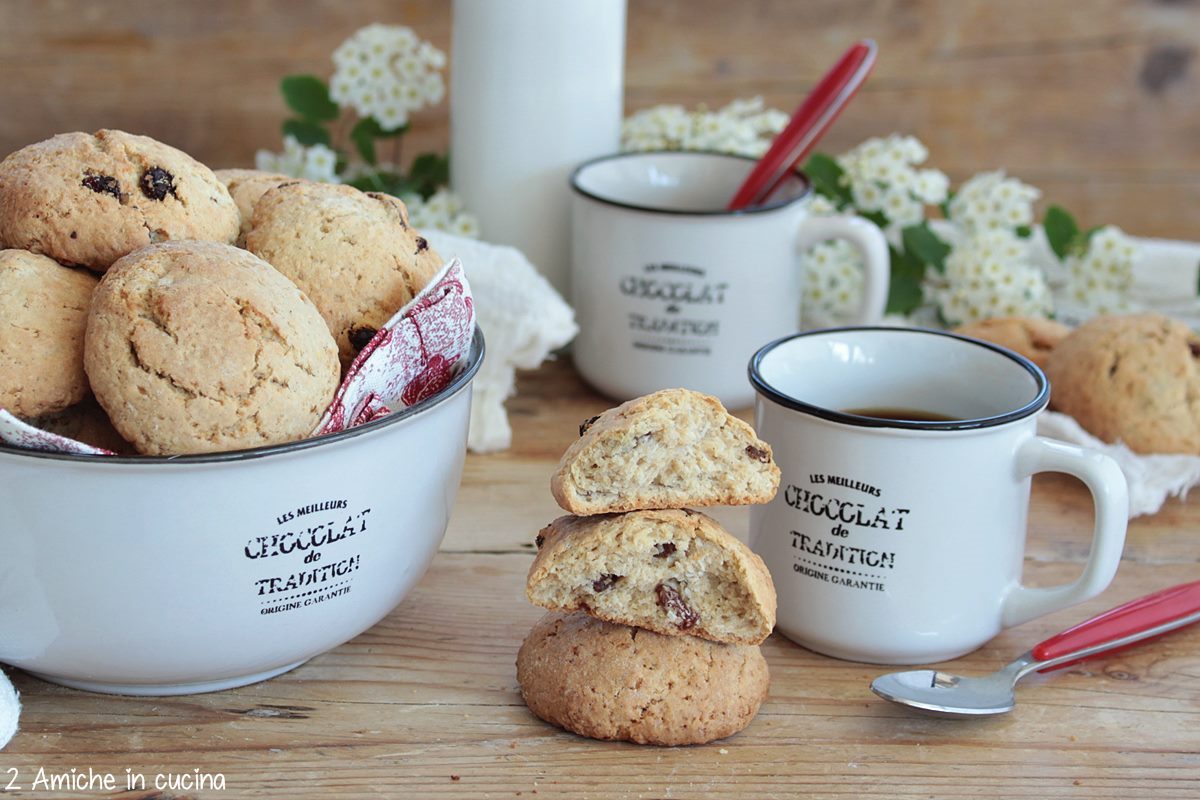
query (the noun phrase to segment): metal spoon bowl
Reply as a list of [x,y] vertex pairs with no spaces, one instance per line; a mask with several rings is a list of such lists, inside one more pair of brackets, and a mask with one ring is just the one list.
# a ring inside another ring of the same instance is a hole
[[1015,707],[1014,684],[1033,671],[1048,671],[1164,634],[1200,620],[1200,581],[1167,589],[1122,605],[1090,619],[1042,642],[998,671],[984,677],[966,677],[929,669],[891,673],[876,678],[871,685],[871,690],[884,699],[933,715],[966,718],[1006,713]]

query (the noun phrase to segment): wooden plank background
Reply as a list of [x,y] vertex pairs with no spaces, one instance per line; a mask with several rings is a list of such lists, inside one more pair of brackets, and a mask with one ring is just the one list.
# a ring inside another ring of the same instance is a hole
[[[1085,225],[1115,222],[1135,234],[1200,239],[1200,64],[1200,4],[1193,0],[744,0],[629,0],[626,110],[665,102],[718,104],[759,93],[773,106],[789,110],[849,42],[864,35],[878,39],[881,55],[875,74],[827,140],[828,149],[844,149],[871,135],[911,131],[930,145],[934,163],[958,180],[980,169],[1002,167],[1043,189],[1047,197],[1072,209]],[[214,166],[249,165],[257,148],[278,148],[278,126],[286,111],[276,89],[279,77],[294,72],[331,73],[330,52],[347,34],[372,21],[407,24],[439,46],[449,49],[451,16],[448,0],[212,0],[174,4],[150,0],[0,0],[0,154],[64,130],[117,127],[162,138]],[[418,116],[405,152],[445,147],[449,121],[446,104]]]

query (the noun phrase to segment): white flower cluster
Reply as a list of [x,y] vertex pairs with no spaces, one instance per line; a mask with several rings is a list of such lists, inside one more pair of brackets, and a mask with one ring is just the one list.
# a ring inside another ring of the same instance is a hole
[[284,137],[284,149],[282,154],[260,149],[256,154],[256,169],[320,182],[339,183],[340,179],[336,171],[337,161],[336,153],[327,146],[319,144],[308,147],[302,146],[293,136]]
[[410,112],[441,103],[445,93],[445,86],[441,71],[446,65],[446,55],[428,42],[422,40],[408,27],[373,24],[359,30],[343,42],[333,53],[335,71],[331,80],[330,98],[343,108],[352,107],[361,118],[373,117],[384,131],[394,131],[407,123]]
[[477,218],[464,210],[463,204],[460,198],[444,186],[426,200],[415,194],[406,196],[403,199],[408,209],[410,224],[417,229],[435,229],[470,238],[478,238],[480,232]]
[[837,162],[844,172],[843,180],[850,190],[854,207],[861,212],[882,212],[892,228],[897,229],[920,223],[925,217],[925,205],[942,203],[946,198],[949,183],[946,175],[937,169],[916,169],[928,156],[928,149],[913,136],[892,135],[886,138],[872,138],[837,158]]
[[1065,260],[1066,274],[1063,302],[1079,315],[1127,313],[1135,309],[1127,296],[1133,283],[1133,264],[1135,249],[1131,241],[1119,228],[1109,225],[1093,233],[1084,252],[1068,254]]
[[844,320],[856,311],[861,301],[863,286],[863,265],[860,252],[846,240],[834,239],[817,244],[808,251],[805,260],[805,282],[802,306],[802,318],[806,326],[819,326],[836,324]]
[[994,317],[1015,316],[1048,316],[1053,309],[1050,291],[1043,272],[1031,263],[1028,243],[1006,228],[979,231],[966,237],[957,244],[946,258],[944,274],[931,269],[927,274],[924,294],[935,302],[945,322],[952,326]]
[[693,113],[678,105],[661,105],[640,111],[626,118],[622,124],[621,147],[627,151],[672,150],[706,150],[758,157],[765,153],[772,138],[787,125],[788,115],[778,110],[766,109],[762,97],[735,101],[713,113],[702,106]]
[[1039,190],[1014,178],[1006,177],[1003,171],[978,173],[963,184],[948,204],[949,218],[968,234],[999,229],[1015,230],[1019,227],[1032,225],[1034,218],[1033,205],[1040,195]]

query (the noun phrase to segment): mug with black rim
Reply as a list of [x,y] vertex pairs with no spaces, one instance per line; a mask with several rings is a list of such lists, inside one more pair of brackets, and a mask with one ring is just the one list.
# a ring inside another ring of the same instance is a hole
[[580,331],[574,343],[574,363],[583,377],[598,390],[621,401],[667,387],[685,387],[717,396],[729,408],[749,407],[754,395],[743,379],[744,363],[761,343],[799,330],[804,273],[800,254],[811,245],[827,239],[847,239],[863,253],[865,264],[864,293],[856,323],[879,321],[887,299],[889,266],[887,243],[877,225],[852,216],[814,217],[809,213],[810,184],[801,172],[793,172],[765,205],[732,212],[724,208],[755,163],[754,159],[726,154],[670,151],[626,153],[598,158],[582,165],[573,173],[571,295]]
[[[1049,384],[1039,368],[1023,357],[985,342],[940,331],[906,328],[859,327],[815,331],[783,338],[763,346],[749,362],[749,379],[756,392],[757,434],[771,444],[783,477],[775,500],[751,510],[750,545],[767,563],[778,593],[778,631],[808,648],[840,658],[882,664],[932,663],[952,659],[978,648],[1002,630],[1091,598],[1107,587],[1117,570],[1125,538],[1128,504],[1126,481],[1117,464],[1107,456],[1036,435],[1036,417],[1049,403]],[[1031,475],[1044,471],[1065,472],[1083,480],[1095,499],[1095,524],[1090,553],[1079,578],[1061,586],[1034,589],[1022,583]]]

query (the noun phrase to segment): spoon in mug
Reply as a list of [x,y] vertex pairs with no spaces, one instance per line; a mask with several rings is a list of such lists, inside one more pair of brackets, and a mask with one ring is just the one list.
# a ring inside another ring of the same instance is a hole
[[1045,672],[1066,667],[1091,657],[1126,647],[1200,621],[1200,580],[1166,589],[1134,600],[1105,612],[1045,640],[998,671],[983,677],[963,677],[935,670],[916,670],[883,675],[872,682],[871,689],[880,697],[932,715],[966,718],[1005,713],[1015,706],[1014,684],[1033,671]]
[[726,210],[737,210],[764,203],[812,149],[866,79],[875,63],[877,47],[873,40],[867,39],[853,44],[822,78],[793,114],[788,124],[757,163],[729,202]]

